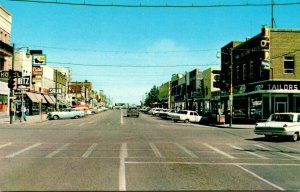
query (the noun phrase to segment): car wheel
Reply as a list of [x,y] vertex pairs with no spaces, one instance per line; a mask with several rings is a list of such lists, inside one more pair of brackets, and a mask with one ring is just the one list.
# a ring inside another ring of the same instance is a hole
[[58,120],[59,118],[56,114],[54,117],[53,115],[53,120]]
[[299,134],[298,133],[294,133],[292,136],[292,141],[296,142],[298,139],[299,138]]
[[78,115],[74,117],[74,119],[78,119],[80,117]]
[[183,122],[185,123],[189,123],[189,120],[187,119]]
[[177,120],[172,120],[176,123],[179,121]]

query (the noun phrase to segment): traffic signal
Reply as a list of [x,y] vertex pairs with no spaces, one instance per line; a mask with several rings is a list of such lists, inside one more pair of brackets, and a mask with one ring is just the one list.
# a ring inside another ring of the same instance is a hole
[[8,88],[13,89],[15,86],[15,79],[11,77],[9,77],[8,82]]
[[14,70],[10,69],[8,72],[8,76],[9,78],[13,78],[15,74],[14,75]]

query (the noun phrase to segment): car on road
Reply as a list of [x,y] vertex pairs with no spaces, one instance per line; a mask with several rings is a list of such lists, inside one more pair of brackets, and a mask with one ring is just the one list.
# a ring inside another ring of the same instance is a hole
[[139,117],[139,112],[137,108],[130,108],[126,109],[126,116],[128,117],[132,116]]
[[200,117],[196,111],[184,110],[182,110],[177,113],[171,114],[170,116],[171,118],[174,122],[183,121],[186,123],[191,122],[200,122],[202,117],[201,115]]
[[167,117],[167,113],[171,110],[169,109],[164,109],[156,113],[156,116],[159,117],[163,118]]
[[81,110],[74,108],[66,108],[61,111],[53,112],[49,112],[47,115],[47,119],[52,120],[52,119],[54,120],[61,119],[72,118],[77,119],[81,117],[84,117],[85,116],[85,112],[82,110]]
[[274,136],[286,136],[290,137],[293,141],[297,141],[299,137],[300,129],[300,113],[277,113],[270,115],[270,116],[266,122],[261,122],[256,124],[254,129],[254,133],[258,135],[263,135],[268,139]]

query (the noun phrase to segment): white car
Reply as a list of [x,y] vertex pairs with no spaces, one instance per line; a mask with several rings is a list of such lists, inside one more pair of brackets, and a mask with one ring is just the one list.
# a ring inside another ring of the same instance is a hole
[[53,112],[49,112],[47,115],[47,119],[51,120],[52,119],[54,120],[68,118],[72,118],[77,119],[84,116],[84,111],[78,110],[80,109],[70,108],[66,108],[61,111]]
[[183,121],[186,123],[191,122],[200,122],[202,117],[201,115],[200,117],[196,111],[184,110],[183,110],[176,113],[170,115],[171,118],[174,122]]
[[266,122],[257,123],[254,129],[254,133],[258,135],[265,135],[266,138],[270,138],[273,136],[290,136],[293,141],[297,141],[299,137],[300,129],[300,113],[275,113],[270,116]]

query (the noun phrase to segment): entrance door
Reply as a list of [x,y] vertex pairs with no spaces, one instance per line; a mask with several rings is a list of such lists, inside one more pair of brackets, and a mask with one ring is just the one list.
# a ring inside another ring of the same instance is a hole
[[287,112],[287,103],[285,102],[276,102],[276,112],[282,112],[280,113],[284,112]]

